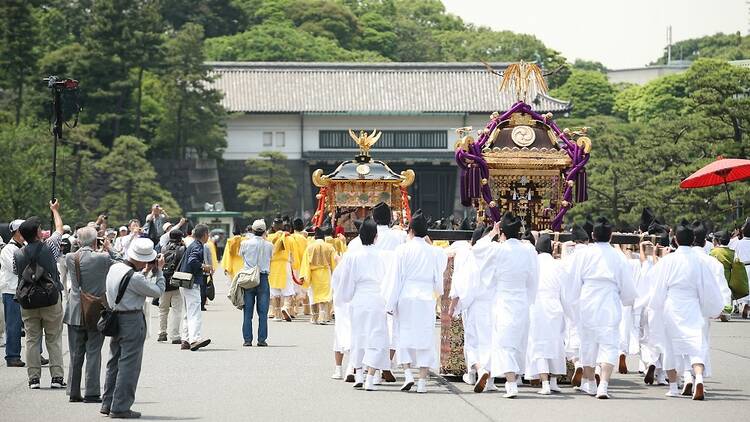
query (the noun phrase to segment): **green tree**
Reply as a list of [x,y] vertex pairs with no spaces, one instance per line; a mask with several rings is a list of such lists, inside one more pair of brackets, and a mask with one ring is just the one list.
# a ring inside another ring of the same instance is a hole
[[158,8],[158,2],[142,2],[137,5],[135,12],[135,20],[136,24],[133,33],[133,47],[129,60],[135,68],[136,78],[135,118],[133,134],[137,137],[141,137],[143,92],[143,83],[145,71],[159,69],[163,57],[162,50],[163,42],[164,24]]
[[336,1],[328,0],[304,0],[295,2],[294,6],[289,8],[287,14],[296,27],[315,36],[320,36],[337,41],[339,45],[345,48],[350,48],[353,39],[359,35],[360,31],[358,19],[347,6]]
[[625,116],[631,121],[645,122],[657,117],[667,111],[688,112],[690,105],[687,94],[687,82],[685,74],[673,74],[656,79],[642,86],[630,86],[616,94],[613,111],[618,115]]
[[240,197],[244,199],[249,210],[244,214],[250,218],[262,218],[278,212],[289,212],[289,203],[296,189],[294,180],[290,175],[290,171],[286,166],[287,158],[283,153],[266,151],[259,154],[259,159],[249,159],[246,163],[246,175],[237,187]]
[[226,113],[220,104],[221,92],[207,86],[211,79],[208,68],[204,66],[203,45],[203,28],[199,25],[190,23],[183,26],[166,44],[166,71],[163,76],[164,85],[165,113],[156,132],[156,141],[161,149],[172,152],[176,150],[179,158],[186,158],[188,149],[193,149],[201,156],[214,158],[220,156],[221,150],[226,144],[224,120]]
[[[25,218],[35,214],[42,217],[48,215],[49,209],[45,207],[50,197],[51,180],[49,176],[51,169],[48,158],[51,154],[51,142],[44,142],[45,139],[51,139],[49,133],[43,129],[23,125],[5,124],[0,127],[0,153],[7,158],[0,173],[0,195],[3,199],[0,203],[0,221],[10,221],[17,218]],[[69,207],[66,201],[65,208]]]
[[188,23],[200,24],[203,28],[207,37],[213,37],[231,35],[241,30],[246,24],[246,17],[241,4],[243,0],[160,0],[159,4],[161,15],[175,30],[179,30]]
[[572,117],[586,117],[600,114],[607,115],[611,113],[615,100],[615,94],[614,89],[607,79],[606,75],[596,71],[581,70],[573,69],[566,82],[561,86],[551,91],[551,95],[554,97],[572,101],[573,110]]
[[572,67],[575,69],[584,70],[595,71],[600,72],[606,74],[607,68],[600,62],[581,59],[576,59],[573,63]]
[[99,204],[99,208],[109,213],[111,221],[124,222],[131,218],[136,218],[144,214],[150,205],[157,202],[161,204],[170,215],[180,215],[182,211],[172,195],[160,186],[157,180],[157,175],[153,167],[146,158],[148,147],[143,141],[131,136],[121,136],[114,140],[113,146],[109,153],[96,163],[96,169],[109,179],[106,193]]
[[8,0],[0,3],[0,87],[13,92],[12,100],[14,111],[14,120],[16,125],[20,125],[24,100],[24,91],[31,73],[36,64],[37,56],[36,48],[38,32],[37,24],[33,11],[33,6],[28,1],[20,0]]
[[[746,36],[742,36],[739,32],[729,34],[719,33],[712,35],[679,41],[673,44],[672,49],[672,60],[696,60],[700,58],[713,58],[725,60],[737,60],[750,58],[750,37]],[[668,54],[665,46],[663,55],[653,63],[655,64],[666,64]]]

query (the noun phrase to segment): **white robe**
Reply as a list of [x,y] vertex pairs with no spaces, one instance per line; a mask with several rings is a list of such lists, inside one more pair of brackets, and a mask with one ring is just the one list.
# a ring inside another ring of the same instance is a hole
[[480,266],[480,276],[484,284],[494,291],[492,340],[491,373],[498,375],[506,373],[521,373],[524,368],[528,329],[528,308],[534,302],[538,287],[539,275],[537,257],[534,247],[517,239],[509,239],[501,243],[491,241],[487,236],[476,243],[473,250],[476,259]]
[[350,361],[354,368],[370,367],[383,370],[390,369],[389,344],[385,307],[385,300],[382,294],[382,286],[386,278],[392,275],[392,252],[384,252],[377,250],[375,246],[359,246],[346,252],[333,275],[347,281],[340,284],[333,301],[337,309],[345,307],[350,309],[350,320],[348,337],[350,338],[351,354]]
[[395,254],[395,266],[394,283],[386,304],[386,310],[397,314],[398,322],[397,347],[398,363],[403,364],[411,364],[416,367],[437,368],[436,344],[434,335],[436,296],[443,294],[443,276],[447,263],[447,256],[443,249],[428,244],[423,238],[416,237],[406,243],[397,247]]
[[464,355],[467,368],[472,368],[475,364],[481,369],[489,371],[491,354],[492,296],[485,285],[480,282],[478,267],[468,241],[460,241],[452,244],[449,249],[455,252],[451,288],[449,296],[451,299],[458,298],[458,302],[454,310],[454,316],[461,314],[464,330]]
[[[377,225],[377,237],[375,243],[376,248],[382,251],[395,251],[398,246],[404,244],[407,240],[407,233],[403,230],[391,228],[385,225]],[[387,317],[390,345],[391,350],[396,350],[398,341],[398,315],[394,311],[393,315],[389,314]],[[389,278],[383,285],[383,295],[387,298],[391,296],[394,282],[393,278]],[[395,265],[395,260],[392,264]]]
[[573,317],[565,287],[568,277],[566,273],[564,264],[547,253],[538,254],[539,272],[539,284],[535,302],[531,306],[529,310],[529,330],[528,343],[526,355],[525,378],[530,379],[538,379],[540,373],[549,373],[557,375],[562,375],[566,373],[565,352],[565,315]]
[[600,363],[616,364],[619,354],[619,326],[622,316],[622,306],[632,305],[636,295],[631,268],[623,254],[615,250],[608,242],[597,242],[576,253],[571,268],[571,297],[581,342],[581,363],[585,366],[593,366]]
[[[620,353],[628,355],[634,355],[638,353],[640,349],[639,342],[639,332],[640,320],[639,316],[640,310],[636,310],[634,304],[622,307],[622,317],[619,328],[620,338]],[[639,292],[638,288],[641,264],[639,258],[629,258],[626,256],[627,263],[630,267],[630,273],[633,278],[633,283],[636,293],[636,297],[634,302],[637,301]]]
[[[580,353],[580,336],[578,332],[577,323],[575,318],[571,318],[565,315],[565,345],[566,357],[571,360],[578,360]],[[570,278],[573,263],[577,252],[580,252],[588,248],[588,244],[574,244],[566,246],[561,262],[565,265],[564,266],[568,278],[563,281],[569,292],[573,281]]]
[[705,363],[705,358],[708,350],[704,333],[707,318],[715,317],[720,314],[724,305],[713,271],[695,250],[690,247],[680,246],[676,251],[661,259],[649,274],[657,284],[648,305],[650,335],[654,344],[658,344],[664,356],[664,369],[687,370],[691,364]]

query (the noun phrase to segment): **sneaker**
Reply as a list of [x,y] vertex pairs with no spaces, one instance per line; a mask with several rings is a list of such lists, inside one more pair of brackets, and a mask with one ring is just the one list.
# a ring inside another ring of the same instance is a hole
[[703,383],[696,383],[695,386],[692,396],[692,400],[704,400],[705,396],[704,395],[704,387]]
[[40,380],[37,378],[33,378],[29,380],[29,388],[32,389],[40,389]]
[[86,396],[83,398],[83,402],[86,403],[102,403],[102,400],[100,396]]
[[167,334],[165,333],[160,333],[157,340],[159,342],[166,342],[167,340]]
[[72,403],[79,403],[84,401],[83,397],[77,396],[70,396],[69,398],[69,402]]
[[210,339],[202,339],[204,340],[196,341],[190,344],[190,350],[192,351],[196,351],[200,349],[209,345],[211,341]]
[[243,343],[243,347],[250,347],[252,346],[252,342],[250,341],[246,341]]
[[382,373],[382,379],[386,382],[391,383],[395,383],[396,379],[391,370],[383,370]]
[[258,347],[267,347],[268,345],[266,341],[258,341],[257,344]]
[[53,377],[51,381],[50,388],[55,389],[59,389],[64,388],[68,385],[64,382],[63,377]]
[[13,359],[8,361],[7,361],[6,365],[8,366],[6,367],[25,367],[26,363],[19,359]]
[[141,413],[136,411],[128,410],[129,411],[118,413],[110,412],[109,415],[110,418],[121,419],[136,419],[141,417]]
[[171,344],[176,345],[180,345],[182,343],[181,339],[177,338],[179,339],[172,340],[171,343]]
[[490,374],[487,372],[483,370],[478,375],[478,376],[477,380],[474,386],[474,392],[477,393],[482,393],[485,389]]
[[40,362],[41,366],[44,366],[49,364],[49,360],[45,358],[42,356],[40,356]]

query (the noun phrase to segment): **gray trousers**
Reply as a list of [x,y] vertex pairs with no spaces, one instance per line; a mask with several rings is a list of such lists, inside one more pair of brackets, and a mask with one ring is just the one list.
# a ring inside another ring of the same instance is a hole
[[102,398],[102,407],[108,409],[115,414],[129,411],[135,399],[135,394],[142,364],[144,342],[146,335],[146,322],[143,312],[138,313],[118,314],[119,324],[119,335],[110,339],[110,355],[107,364],[105,381]]
[[85,381],[85,397],[100,397],[101,350],[104,342],[104,337],[99,331],[90,331],[82,326],[68,325],[68,338],[70,357],[70,362],[68,384],[68,395],[72,397],[81,397],[81,382],[84,360],[86,364]]

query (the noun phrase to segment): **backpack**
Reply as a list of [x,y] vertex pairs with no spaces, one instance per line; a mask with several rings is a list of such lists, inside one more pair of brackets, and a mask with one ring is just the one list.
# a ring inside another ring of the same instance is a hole
[[60,292],[52,276],[38,262],[38,258],[43,248],[40,246],[34,256],[29,258],[29,262],[22,272],[16,293],[16,300],[23,309],[34,309],[46,307],[57,304],[60,299]]
[[178,265],[182,256],[185,252],[186,248],[184,245],[170,242],[164,249],[162,252],[165,262],[163,269],[164,277],[168,279],[178,270]]

